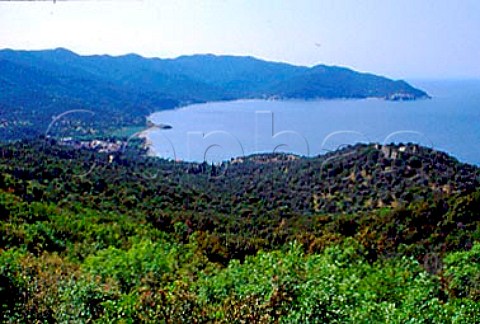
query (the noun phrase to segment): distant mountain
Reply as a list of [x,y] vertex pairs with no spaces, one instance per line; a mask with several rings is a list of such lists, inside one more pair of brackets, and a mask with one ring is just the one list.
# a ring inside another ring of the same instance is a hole
[[135,54],[114,57],[107,55],[81,56],[65,49],[60,48],[54,50],[30,51],[0,50],[0,138],[8,139],[34,136],[50,122],[53,116],[72,109],[87,109],[95,112],[94,129],[99,134],[107,134],[111,130],[120,126],[144,125],[147,114],[156,111],[199,102],[253,98],[306,99],[362,98],[373,97],[391,100],[411,100],[429,97],[425,92],[415,88],[403,81],[394,81],[383,77],[356,72],[350,69],[320,65],[311,68],[264,61],[251,57],[204,55],[182,56],[175,59],[144,58]]
[[319,98],[368,98],[372,97],[390,100],[412,100],[420,98],[427,98],[428,96],[425,92],[414,88],[403,80],[393,81],[387,78],[365,73],[359,73],[349,69],[340,67],[331,67],[323,65],[318,65],[301,74],[279,82],[270,88],[271,94],[276,94],[282,98],[312,99]]

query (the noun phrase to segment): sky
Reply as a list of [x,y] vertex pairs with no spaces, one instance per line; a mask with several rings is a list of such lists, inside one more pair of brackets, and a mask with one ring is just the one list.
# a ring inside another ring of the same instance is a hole
[[116,55],[135,53],[148,57],[168,58],[200,53],[247,55],[269,60],[309,66],[318,64],[339,65],[396,78],[415,79],[480,78],[480,0],[295,0],[203,0],[194,1],[146,0],[58,1],[0,1],[0,48],[27,49],[44,49],[64,47],[80,54],[107,54]]

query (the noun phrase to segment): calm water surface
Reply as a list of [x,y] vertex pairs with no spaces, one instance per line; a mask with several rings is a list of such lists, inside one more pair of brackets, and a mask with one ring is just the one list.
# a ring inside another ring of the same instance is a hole
[[389,143],[394,142],[414,142],[450,153],[462,161],[480,165],[480,81],[419,81],[412,84],[427,91],[433,99],[408,102],[391,102],[373,99],[359,100],[274,101],[251,100],[228,102],[219,102],[194,105],[179,109],[154,113],[149,117],[152,121],[173,126],[171,130],[151,130],[148,135],[153,143],[153,149],[158,155],[166,158],[193,161],[214,161],[227,160],[233,157],[260,152],[291,152],[302,155],[313,156],[335,149],[343,145],[365,142]]

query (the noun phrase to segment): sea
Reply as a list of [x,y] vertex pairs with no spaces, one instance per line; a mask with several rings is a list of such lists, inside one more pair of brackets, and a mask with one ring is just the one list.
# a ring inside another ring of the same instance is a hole
[[170,160],[218,163],[252,154],[281,152],[311,157],[323,154],[356,143],[415,143],[448,153],[462,162],[480,165],[480,80],[412,80],[411,84],[426,91],[432,98],[413,101],[387,101],[379,99],[299,100],[242,100],[196,104],[172,110],[164,110],[151,114],[148,119],[157,125],[171,126],[170,130],[163,127],[152,127],[146,132],[153,154]]

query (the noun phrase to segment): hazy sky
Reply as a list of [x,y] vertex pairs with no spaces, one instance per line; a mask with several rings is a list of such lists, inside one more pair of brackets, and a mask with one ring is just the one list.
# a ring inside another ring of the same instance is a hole
[[202,53],[250,55],[266,59],[304,65],[324,64],[348,66],[361,71],[368,71],[396,78],[480,78],[480,0],[474,0],[351,0],[273,1],[252,0],[180,1],[155,0],[110,1],[102,1],[0,2],[0,48],[37,49],[64,47],[82,54],[122,54],[134,52],[149,57],[174,57],[185,54]]

